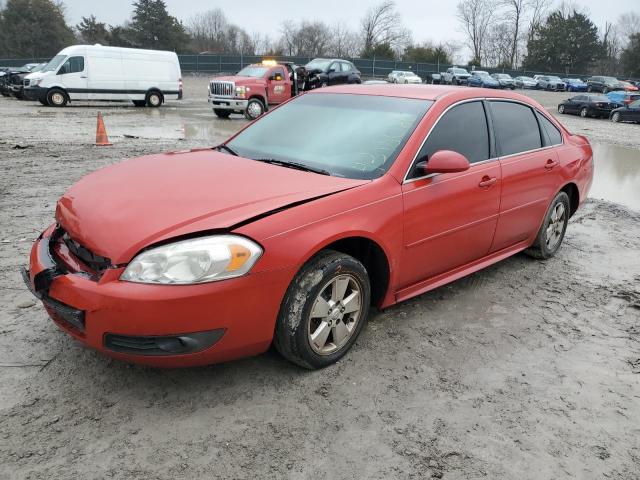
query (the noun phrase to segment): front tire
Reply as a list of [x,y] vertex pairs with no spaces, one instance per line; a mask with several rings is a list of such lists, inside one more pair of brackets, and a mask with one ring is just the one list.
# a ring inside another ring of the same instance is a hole
[[230,116],[232,112],[230,110],[220,109],[213,109],[215,115],[219,118],[224,119],[228,119]]
[[615,123],[616,123],[620,122],[621,118],[621,114],[619,112],[615,112],[611,117],[611,121]]
[[547,259],[552,257],[556,254],[560,247],[565,234],[570,212],[570,201],[568,195],[564,192],[559,192],[554,198],[546,214],[537,236],[532,246],[524,251],[525,253],[534,258],[541,259]]
[[367,319],[371,297],[368,273],[362,263],[347,254],[325,249],[306,263],[292,281],[284,297],[277,320],[274,339],[274,345],[281,355],[290,361],[308,369],[318,369],[332,364],[342,358],[355,342]]
[[245,113],[245,117],[249,120],[254,120],[261,116],[265,111],[264,105],[261,100],[255,98],[249,99]]
[[558,111],[560,114],[564,114],[565,113],[565,109],[564,105],[559,105],[558,107]]
[[580,116],[583,118],[587,118],[588,116],[588,109],[585,107],[583,107],[580,111]]
[[62,90],[57,88],[53,88],[48,91],[46,99],[49,106],[58,107],[64,107],[68,102],[68,97],[66,93]]

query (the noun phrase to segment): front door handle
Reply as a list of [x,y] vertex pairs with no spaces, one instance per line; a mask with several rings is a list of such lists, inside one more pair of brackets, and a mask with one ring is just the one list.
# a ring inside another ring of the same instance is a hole
[[497,183],[497,178],[495,177],[490,177],[485,175],[482,179],[479,184],[479,187],[483,188],[487,188]]
[[88,79],[87,75],[81,75],[80,78],[86,79],[87,77]]
[[550,170],[554,168],[554,167],[558,165],[558,162],[551,159],[548,159],[545,166],[545,169]]

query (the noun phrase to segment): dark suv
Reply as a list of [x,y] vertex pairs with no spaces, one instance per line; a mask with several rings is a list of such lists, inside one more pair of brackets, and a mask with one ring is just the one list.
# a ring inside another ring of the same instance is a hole
[[598,92],[607,93],[611,91],[620,90],[624,90],[625,88],[623,84],[619,80],[614,77],[598,76],[594,76],[587,79],[587,92]]
[[305,67],[305,72],[306,76],[304,88],[306,90],[333,85],[344,84],[358,84],[362,83],[360,71],[350,61],[339,59],[332,59],[316,58],[309,62]]

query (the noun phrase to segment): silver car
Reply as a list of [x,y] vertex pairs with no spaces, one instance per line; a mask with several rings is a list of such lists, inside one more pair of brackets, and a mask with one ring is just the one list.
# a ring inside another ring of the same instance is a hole
[[504,89],[507,88],[511,89],[515,89],[515,83],[513,78],[509,74],[501,73],[495,73],[491,75],[500,84],[500,88]]
[[538,82],[534,78],[526,76],[519,76],[514,78],[514,83],[515,87],[522,89],[533,89],[537,88]]

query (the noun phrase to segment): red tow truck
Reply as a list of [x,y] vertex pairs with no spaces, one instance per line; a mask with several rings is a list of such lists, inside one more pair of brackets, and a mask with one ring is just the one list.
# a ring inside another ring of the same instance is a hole
[[211,105],[215,114],[221,118],[227,118],[233,113],[241,113],[251,120],[257,118],[272,106],[282,103],[302,91],[304,83],[304,67],[299,67],[289,62],[277,62],[273,60],[266,60],[261,63],[246,66],[235,75],[229,76],[215,77],[210,81],[208,89],[208,101]]

